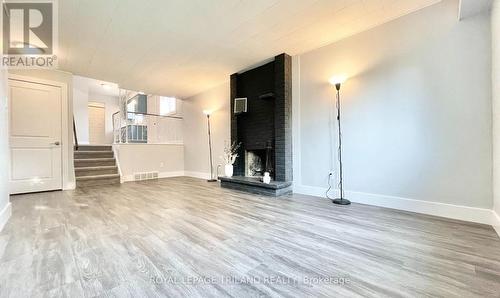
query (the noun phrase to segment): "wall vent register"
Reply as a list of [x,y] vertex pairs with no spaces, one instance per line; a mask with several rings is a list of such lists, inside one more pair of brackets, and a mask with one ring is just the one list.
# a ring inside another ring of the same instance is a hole
[[234,101],[234,113],[237,114],[246,113],[247,111],[247,98],[235,98]]
[[134,181],[138,181],[149,180],[158,179],[159,177],[159,172],[145,172],[141,173],[134,173]]

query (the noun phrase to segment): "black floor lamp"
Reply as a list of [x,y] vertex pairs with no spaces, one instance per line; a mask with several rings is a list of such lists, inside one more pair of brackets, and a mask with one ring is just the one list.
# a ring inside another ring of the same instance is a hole
[[210,171],[210,179],[206,180],[209,182],[217,182],[218,180],[213,178],[213,168],[212,149],[211,134],[211,130],[210,119],[211,111],[205,110],[203,112],[207,117],[208,131],[209,147]]
[[338,134],[338,144],[339,172],[339,178],[340,198],[333,199],[332,202],[339,205],[350,205],[351,203],[350,201],[344,198],[343,181],[343,175],[342,152],[342,143],[341,120],[341,109],[340,94],[340,90],[342,83],[347,79],[344,77],[335,77],[330,80],[331,84],[335,86],[336,90],[336,104],[337,112]]

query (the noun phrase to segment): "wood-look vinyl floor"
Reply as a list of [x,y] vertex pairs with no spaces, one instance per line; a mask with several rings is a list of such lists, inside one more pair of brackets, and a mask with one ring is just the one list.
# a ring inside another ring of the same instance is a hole
[[336,206],[325,199],[296,195],[276,199],[227,190],[201,180],[183,177],[113,186],[104,186],[72,191],[35,194],[12,197],[13,216],[0,235],[0,297],[265,297],[500,297],[500,240],[492,227],[423,215],[357,204],[346,207]]

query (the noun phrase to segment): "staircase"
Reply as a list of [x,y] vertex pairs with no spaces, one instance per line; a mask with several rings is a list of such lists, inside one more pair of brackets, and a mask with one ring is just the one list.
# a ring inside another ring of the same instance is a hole
[[114,156],[111,146],[102,146],[82,145],[75,148],[74,155],[74,161],[76,181],[77,187],[84,187],[105,185],[116,184],[120,184],[120,177]]

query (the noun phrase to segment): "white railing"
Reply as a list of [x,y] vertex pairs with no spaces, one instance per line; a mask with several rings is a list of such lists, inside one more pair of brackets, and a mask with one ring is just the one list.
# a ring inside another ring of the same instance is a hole
[[183,121],[182,117],[174,116],[163,116],[154,114],[150,114],[131,112],[124,112],[126,113],[116,112],[113,116],[114,143],[164,144],[183,144],[182,121]]

